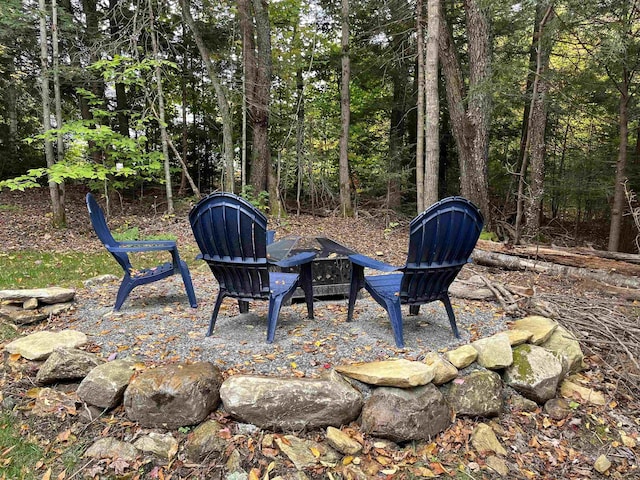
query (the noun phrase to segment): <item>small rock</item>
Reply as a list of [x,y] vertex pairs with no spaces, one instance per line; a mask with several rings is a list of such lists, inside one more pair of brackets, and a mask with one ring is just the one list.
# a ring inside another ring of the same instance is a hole
[[563,359],[567,366],[568,372],[573,373],[579,372],[583,368],[584,360],[584,355],[575,336],[562,326],[558,326],[546,342],[541,344],[541,346],[555,355]]
[[589,388],[581,386],[569,380],[564,380],[560,386],[560,393],[563,397],[575,399],[579,401],[590,403],[594,405],[602,406],[606,405],[606,400],[603,394]]
[[451,406],[457,415],[490,417],[499,415],[501,413],[503,404],[502,395],[502,381],[500,377],[496,372],[485,370],[475,371],[466,376],[458,378],[449,384],[448,388],[444,389],[447,401]]
[[510,400],[511,408],[516,411],[531,412],[535,411],[538,407],[538,404],[532,400],[526,398],[519,394],[512,395]]
[[505,368],[510,366],[513,361],[513,356],[509,336],[505,333],[501,333],[485,338],[476,341],[471,344],[477,350],[478,354],[477,363],[483,367],[494,370]]
[[464,345],[454,350],[446,352],[445,356],[450,363],[457,368],[460,369],[466,368],[468,366],[476,360],[478,356],[477,350],[470,345]]
[[404,359],[396,359],[398,360],[383,361],[345,365],[336,367],[336,371],[349,377],[354,378],[365,383],[381,386],[388,386],[402,388],[408,388],[425,385],[431,382],[434,377],[434,369],[426,364],[419,362],[411,361]]
[[186,455],[189,460],[195,462],[199,462],[212,453],[222,453],[226,448],[228,442],[222,437],[220,433],[224,428],[220,423],[214,420],[209,420],[197,426],[188,436],[185,448]]
[[129,443],[118,440],[112,437],[106,437],[98,440],[91,446],[87,450],[84,454],[84,457],[102,459],[106,458],[111,459],[121,459],[127,462],[131,462],[135,461],[137,455],[137,451],[135,447]]
[[510,329],[505,332],[509,337],[510,342],[512,347],[525,343],[529,342],[533,336],[533,333],[527,330],[523,329]]
[[514,328],[518,330],[525,330],[531,332],[532,336],[530,342],[535,345],[539,345],[547,341],[558,326],[556,322],[548,318],[540,316],[529,316],[513,322]]
[[594,466],[595,470],[602,474],[605,474],[612,464],[608,458],[603,454],[598,457],[594,464]]
[[486,460],[486,465],[501,476],[506,478],[509,473],[509,468],[504,460],[496,456],[489,456]]
[[634,438],[627,435],[623,432],[620,432],[620,437],[623,444],[625,446],[629,448],[634,448],[637,446],[637,442]]
[[493,452],[504,456],[508,453],[500,443],[491,427],[481,422],[473,431],[471,437],[471,441],[474,448],[479,452]]
[[127,358],[104,363],[92,369],[89,373],[83,380],[77,390],[77,393],[81,400],[88,404],[107,409],[113,408],[121,402],[124,392],[134,372],[133,367],[135,363],[135,359]]
[[425,356],[424,363],[430,366],[434,369],[434,377],[432,381],[433,384],[438,386],[449,382],[458,376],[458,369],[447,360],[443,358],[435,352],[430,352]]
[[327,428],[326,437],[329,445],[340,452],[346,455],[355,455],[360,452],[363,448],[361,444],[342,431],[334,427],[330,426]]
[[88,287],[96,285],[100,285],[121,280],[117,276],[109,274],[105,274],[87,279],[83,281],[84,287]]
[[565,399],[559,398],[552,398],[546,402],[544,406],[544,410],[552,419],[557,420],[561,420],[568,416],[571,412],[569,404]]
[[229,455],[226,464],[226,468],[229,473],[245,473],[241,466],[241,455],[239,451],[234,448]]
[[38,308],[38,299],[36,298],[29,298],[23,302],[22,308],[25,310],[33,310]]
[[102,363],[100,359],[95,354],[81,350],[60,347],[55,349],[49,357],[39,369],[36,378],[36,383],[43,385],[63,381],[75,380],[83,378],[94,368]]
[[133,446],[143,452],[153,454],[163,459],[169,460],[174,457],[178,449],[178,442],[170,433],[164,434],[152,432],[147,435],[141,437],[134,442]]
[[282,437],[275,438],[276,442],[281,451],[292,461],[297,469],[300,470],[320,464],[325,465],[335,465],[338,461],[340,457],[338,453],[330,447],[320,443],[309,440],[299,438],[292,435],[286,435]]

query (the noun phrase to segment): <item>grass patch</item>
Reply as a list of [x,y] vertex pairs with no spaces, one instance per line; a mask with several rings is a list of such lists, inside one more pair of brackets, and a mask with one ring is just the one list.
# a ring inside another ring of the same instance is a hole
[[18,212],[22,210],[20,206],[7,204],[0,204],[0,212]]
[[[102,274],[111,274],[121,277],[123,273],[121,268],[110,254],[106,251],[95,253],[71,252],[60,253],[29,250],[25,250],[0,254],[0,289],[41,288],[49,286],[57,286],[73,288],[82,288],[82,281]],[[172,260],[169,252],[147,252],[130,254],[130,258],[135,269],[149,268]],[[187,261],[190,267],[196,266],[194,249],[184,247],[181,252],[181,258]]]
[[4,323],[0,323],[0,343],[4,343],[14,339],[20,335],[17,329],[10,324]]
[[20,435],[15,419],[11,413],[7,412],[0,412],[0,478],[29,480],[41,477],[35,474],[34,468],[37,462],[44,457],[44,452],[42,448],[36,444],[28,441]]

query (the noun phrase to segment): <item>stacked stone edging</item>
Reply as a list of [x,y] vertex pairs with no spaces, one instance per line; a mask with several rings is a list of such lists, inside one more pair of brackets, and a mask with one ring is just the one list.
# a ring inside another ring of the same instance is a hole
[[[47,339],[52,342],[45,348],[42,344],[43,331],[17,340],[4,347],[9,352],[36,359],[57,358],[57,364],[47,366],[43,384],[84,377],[76,393],[83,402],[109,410],[124,402],[127,417],[144,427],[170,429],[199,425],[189,436],[184,447],[186,455],[196,461],[215,451],[222,451],[224,443],[218,442],[223,426],[207,417],[222,403],[224,410],[237,419],[264,429],[287,432],[326,428],[328,446],[310,446],[300,439],[302,451],[311,449],[320,453],[311,459],[296,450],[297,440],[289,439],[278,447],[301,469],[321,457],[328,463],[357,451],[357,440],[339,433],[341,427],[358,420],[363,433],[399,442],[430,439],[447,428],[454,416],[489,417],[499,415],[505,407],[506,384],[525,397],[518,404],[525,406],[527,399],[542,404],[555,398],[558,388],[581,396],[586,401],[600,398],[599,394],[564,379],[583,368],[583,355],[575,338],[555,322],[544,317],[528,317],[513,323],[513,330],[482,339],[444,354],[428,353],[423,362],[399,360],[342,366],[320,378],[288,378],[251,375],[234,375],[223,381],[219,369],[209,362],[175,364],[150,368],[127,359],[103,363],[97,356],[76,350],[87,339],[79,332],[64,331],[64,335],[48,332]],[[152,436],[136,443],[136,450],[170,458],[178,449],[169,438]],[[129,447],[102,439],[85,454],[101,458],[124,450],[131,456]],[[481,423],[471,440],[499,455],[505,455],[499,445]],[[358,382],[364,382],[373,389],[365,400]],[[30,351],[30,336],[33,341],[37,355]]]

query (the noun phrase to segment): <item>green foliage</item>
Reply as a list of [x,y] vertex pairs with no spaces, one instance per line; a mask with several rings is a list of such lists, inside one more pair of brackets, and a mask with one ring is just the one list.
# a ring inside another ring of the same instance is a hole
[[482,240],[486,240],[495,242],[499,241],[499,239],[496,233],[483,230],[480,235],[480,239]]
[[256,196],[255,192],[255,188],[251,185],[246,185],[241,192],[240,196],[244,198],[257,208],[264,213],[268,213],[269,209],[269,193],[266,191],[260,191]]
[[123,228],[121,228],[111,233],[116,241],[134,241],[139,239],[139,227],[130,227],[126,226]]
[[19,429],[14,416],[9,412],[2,411],[0,414],[0,451],[5,451],[11,449],[6,457],[0,458],[0,477],[10,479],[18,479],[29,480],[39,478],[35,471],[35,465],[44,455],[43,449],[38,445],[29,441],[20,435]]

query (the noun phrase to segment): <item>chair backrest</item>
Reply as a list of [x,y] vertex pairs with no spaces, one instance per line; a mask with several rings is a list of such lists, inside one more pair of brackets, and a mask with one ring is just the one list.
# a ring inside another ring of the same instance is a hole
[[410,228],[409,251],[400,293],[403,303],[426,301],[440,298],[444,295],[464,264],[470,262],[470,256],[477,242],[484,224],[484,218],[476,206],[468,200],[461,197],[448,197],[436,203],[412,220]]
[[125,253],[111,251],[109,247],[117,247],[118,243],[112,235],[108,227],[105,217],[101,208],[91,193],[87,193],[86,198],[86,202],[92,224],[95,232],[98,237],[126,272],[130,272],[132,268],[128,255]]
[[269,298],[270,289],[267,256],[267,217],[245,199],[230,193],[214,193],[201,200],[190,212],[189,219],[197,243],[219,284],[229,295],[241,298]]

